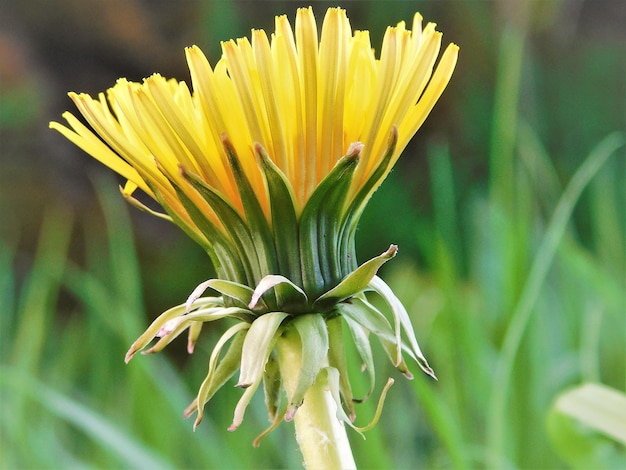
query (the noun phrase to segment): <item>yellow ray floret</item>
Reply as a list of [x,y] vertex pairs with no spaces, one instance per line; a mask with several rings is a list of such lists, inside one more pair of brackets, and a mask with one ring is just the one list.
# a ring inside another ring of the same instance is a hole
[[298,9],[294,29],[285,15],[276,17],[274,33],[269,38],[263,30],[254,30],[250,39],[222,42],[222,57],[213,68],[196,46],[186,49],[193,92],[186,84],[154,75],[139,83],[120,80],[96,100],[85,94],[69,94],[92,131],[69,113],[63,113],[68,125],[52,122],[52,126],[75,144],[132,183],[128,188],[138,187],[161,203],[193,229],[194,224],[179,201],[182,194],[203,210],[219,229],[220,223],[206,203],[185,180],[180,168],[197,175],[242,214],[244,208],[223,140],[227,136],[268,220],[270,216],[269,198],[255,151],[255,144],[259,142],[292,186],[297,212],[301,210],[315,189],[353,142],[362,142],[364,146],[348,198],[352,198],[377,167],[384,155],[390,130],[395,126],[398,131],[398,142],[388,171],[427,116],[447,85],[456,64],[458,46],[449,44],[437,63],[443,37],[430,22],[422,31],[422,17],[416,13],[410,31],[403,22],[386,30],[378,60],[374,54],[367,31],[353,31],[344,9],[332,8],[327,11],[319,34],[312,8]]

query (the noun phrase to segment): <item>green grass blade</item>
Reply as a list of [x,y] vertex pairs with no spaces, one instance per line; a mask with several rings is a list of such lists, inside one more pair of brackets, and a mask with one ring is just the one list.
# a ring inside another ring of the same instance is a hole
[[490,404],[488,411],[487,432],[487,445],[490,455],[490,468],[497,468],[502,465],[502,460],[505,456],[506,428],[505,423],[507,402],[515,360],[534,306],[557,250],[574,208],[582,192],[607,159],[624,143],[624,137],[618,133],[613,133],[601,141],[577,171],[566,188],[556,207],[525,283],[522,293],[513,313],[505,335],[501,353],[494,370]]
[[0,384],[6,387],[22,386],[25,382],[28,386],[20,390],[26,391],[29,397],[39,402],[48,411],[79,429],[118,458],[122,465],[132,468],[149,468],[153,469],[174,468],[164,457],[155,453],[142,444],[94,410],[64,395],[53,390],[43,383],[31,378],[21,377],[11,369],[3,368]]
[[25,370],[31,370],[37,365],[49,325],[47,311],[54,308],[58,294],[58,283],[61,278],[65,263],[71,225],[71,218],[67,212],[58,209],[48,213],[44,221],[33,266],[20,297],[18,307],[19,325],[15,332],[15,339],[13,344],[12,359],[15,363],[22,364]]
[[516,140],[515,132],[517,128],[518,104],[525,38],[523,32],[510,25],[505,25],[501,40],[498,64],[497,81],[494,99],[494,106],[490,147],[490,178],[491,202],[497,204],[502,210],[508,210],[513,207],[514,197],[514,152]]

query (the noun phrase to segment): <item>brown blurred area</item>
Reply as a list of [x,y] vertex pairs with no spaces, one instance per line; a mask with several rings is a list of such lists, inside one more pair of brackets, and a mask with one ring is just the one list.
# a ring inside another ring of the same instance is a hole
[[21,233],[35,233],[42,212],[47,205],[57,202],[80,212],[90,212],[94,203],[89,175],[111,173],[47,127],[50,120],[61,120],[62,111],[74,110],[66,92],[75,91],[96,95],[111,86],[121,77],[136,81],[158,72],[165,76],[187,81],[189,76],[184,57],[184,46],[197,44],[203,48],[213,63],[219,58],[219,41],[247,35],[252,27],[273,27],[273,15],[283,11],[293,15],[299,4],[294,2],[215,1],[197,0],[174,1],[170,0],[2,0],[0,19],[0,96],[3,102],[0,108],[0,209],[2,213],[1,232],[11,231],[20,226]]
[[2,197],[12,199],[7,207],[29,212],[57,197],[78,209],[88,200],[84,196],[90,185],[86,177],[96,165],[47,127],[48,120],[58,120],[63,111],[73,107],[67,96],[67,91],[83,91],[94,95],[110,86],[120,75],[136,81],[158,70],[168,76],[184,76],[184,60],[182,49],[196,34],[193,18],[198,16],[199,2],[144,2],[133,0],[78,1],[74,0],[28,0],[4,4],[0,23],[0,76],[3,100],[11,100],[10,105],[3,106],[2,131]]
[[[124,183],[121,179],[47,126],[51,120],[64,122],[60,115],[66,110],[76,112],[67,95],[68,91],[85,92],[94,96],[110,87],[121,77],[138,82],[154,73],[189,81],[189,73],[185,62],[184,47],[195,44],[201,46],[213,64],[220,58],[220,41],[249,35],[251,27],[272,29],[275,14],[287,13],[293,18],[296,8],[308,3],[205,0],[0,0],[0,241],[7,242],[10,248],[17,251],[16,273],[25,273],[30,266],[44,215],[55,207],[72,213],[75,227],[70,255],[79,262],[84,255],[86,234],[82,230],[87,225],[104,236],[105,226],[93,182],[106,176],[108,187],[115,191],[115,182]],[[159,290],[149,283],[169,282],[176,297],[176,283],[185,292],[200,279],[210,274],[212,268],[207,258],[176,227],[130,208],[134,225],[142,267],[147,272],[158,271],[163,264],[174,265],[169,271],[175,274],[177,263],[182,267],[177,274],[150,276],[146,290]],[[321,2],[316,7],[325,9],[331,3]],[[189,265],[189,259],[198,260]]]
[[[0,18],[0,191],[0,238],[18,251],[15,266],[17,274],[28,272],[44,215],[56,207],[73,214],[74,228],[71,251],[72,258],[79,263],[85,252],[85,227],[104,235],[104,222],[94,190],[94,179],[107,175],[110,188],[115,190],[115,181],[122,181],[48,127],[49,120],[62,121],[61,114],[66,110],[75,110],[67,95],[69,91],[85,92],[95,95],[113,85],[119,76],[138,81],[155,72],[183,79],[187,77],[183,49],[187,45],[210,37],[210,33],[202,30],[202,18],[209,13],[206,2],[186,1],[182,2],[125,0],[26,0],[2,2]],[[175,228],[146,217],[138,225],[141,229],[140,243],[143,253],[156,252],[165,243],[180,239]],[[133,218],[145,216],[131,210]]]

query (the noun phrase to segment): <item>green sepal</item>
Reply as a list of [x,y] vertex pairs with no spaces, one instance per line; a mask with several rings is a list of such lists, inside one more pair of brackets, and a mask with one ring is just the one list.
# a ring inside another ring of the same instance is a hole
[[[358,161],[358,156],[350,155],[341,158],[330,172],[317,187],[306,204],[301,215],[299,227],[300,253],[304,290],[310,298],[314,298],[323,292],[331,280],[324,277],[324,273],[319,269],[327,263],[327,254],[321,260],[318,245],[327,243],[320,235],[318,228],[318,218],[320,213],[324,211],[327,196],[347,175],[351,176]],[[336,215],[337,207],[331,209]]]
[[258,382],[262,376],[266,363],[275,343],[278,331],[283,320],[289,315],[284,312],[271,312],[260,316],[253,321],[243,345],[240,376],[236,387],[246,388]]
[[[138,209],[155,217],[174,223],[173,219],[169,215],[154,210],[150,208],[138,200],[130,194],[126,193],[123,187],[119,186],[120,192],[128,204]],[[209,245],[207,242],[207,246]]]
[[[168,203],[166,202],[161,193],[156,187],[148,182],[147,184],[155,196],[156,200],[175,224],[181,228],[187,236],[188,236],[210,254],[213,252],[213,241],[201,230],[203,237],[199,236],[196,229],[179,216],[176,212],[172,210]],[[212,260],[214,260],[214,256],[211,256]],[[175,185],[172,186],[176,189]]]
[[341,403],[339,381],[340,383],[340,374],[338,370],[333,367],[324,367],[319,375],[319,379],[324,380],[336,404],[336,417],[338,420],[347,424],[355,430],[365,439],[365,438],[359,428],[355,426],[345,412]]
[[[185,412],[185,417],[189,417],[196,410],[198,414],[194,424],[194,430],[202,419],[204,406],[213,396],[236,372],[240,365],[243,343],[249,324],[241,322],[228,329],[220,338],[216,344],[210,356],[209,367],[207,374],[199,389],[196,399]],[[223,346],[232,338],[233,338],[229,348],[221,361],[217,362]]]
[[302,349],[302,361],[296,384],[291,394],[288,398],[287,411],[285,417],[285,421],[291,421],[297,410],[302,404],[305,394],[314,382],[327,357],[329,346],[329,342],[328,331],[323,316],[314,312],[313,314],[306,314],[295,317],[291,324],[295,328],[299,335]]
[[234,318],[249,323],[251,320],[248,310],[235,307],[218,307],[207,309],[200,309],[193,313],[191,313],[174,318],[165,324],[157,334],[160,338],[155,345],[141,353],[145,355],[156,353],[161,351],[191,325],[192,322],[207,322],[219,320],[225,318]]
[[387,251],[376,257],[364,263],[348,275],[336,286],[316,299],[314,303],[314,308],[324,309],[343,301],[361,292],[368,286],[380,267],[387,261],[395,256],[397,252],[397,245],[391,245]]
[[374,390],[375,384],[375,370],[372,350],[368,332],[362,325],[350,317],[346,315],[342,317],[348,326],[358,353],[362,363],[362,370],[367,371],[369,380],[369,388],[365,396],[361,398],[353,398],[353,401],[360,403],[365,401],[370,397]]
[[394,154],[398,138],[398,133],[397,128],[393,126],[389,137],[387,149],[383,157],[374,171],[370,176],[359,188],[358,192],[346,205],[341,223],[342,231],[340,235],[340,251],[341,255],[339,259],[344,263],[343,268],[343,272],[349,272],[353,270],[356,262],[354,244],[355,233],[358,222],[368,201],[376,186],[387,171],[391,163],[392,158]]
[[[214,242],[208,241],[210,240],[199,227],[194,228],[182,218],[174,211],[170,207],[164,199],[160,191],[158,191],[154,185],[147,183],[149,187],[152,191],[158,203],[166,212],[171,218],[174,224],[181,228],[182,231],[206,251],[209,256],[216,270],[225,269],[222,265],[226,260],[227,256],[224,256],[224,261],[219,255]],[[231,271],[226,270],[227,275],[231,275]],[[198,229],[202,233],[202,237],[198,233]],[[232,274],[234,275],[234,270]]]
[[273,422],[276,420],[279,415],[280,404],[281,400],[282,380],[280,373],[279,366],[273,354],[270,355],[266,364],[263,376],[263,383],[265,402],[268,412],[269,420]]
[[155,336],[162,338],[175,334],[189,327],[194,322],[209,322],[225,318],[231,318],[250,323],[252,319],[249,310],[237,307],[228,307],[218,306],[216,307],[206,307],[200,308],[194,311],[171,319],[163,325]]
[[[374,276],[367,288],[374,291],[383,298],[391,309],[393,314],[396,326],[395,331],[396,337],[399,341],[400,335],[400,325],[401,325],[409,341],[411,352],[421,369],[436,380],[436,376],[422,353],[417,341],[410,319],[406,310],[400,301],[395,295],[389,286],[378,276]],[[400,351],[397,355],[400,356]]]
[[365,426],[361,427],[352,426],[355,430],[361,433],[371,430],[377,423],[380,418],[381,417],[386,396],[389,390],[394,383],[394,379],[389,378],[386,384],[383,388],[379,397],[378,403],[373,417],[369,424]]
[[256,251],[263,274],[274,273],[278,271],[278,265],[272,233],[267,217],[262,208],[259,199],[242,167],[237,154],[231,142],[225,137],[221,140],[225,150],[236,182],[238,191],[244,208],[245,218],[256,247]]
[[225,230],[230,236],[239,258],[246,269],[246,284],[254,284],[263,274],[253,237],[246,223],[235,207],[234,208],[227,198],[214,188],[208,185],[198,176],[188,170],[181,165],[180,170],[182,175],[207,203],[212,209],[220,221]]
[[296,312],[297,308],[302,309],[306,307],[308,303],[308,299],[305,292],[298,286],[282,275],[268,275],[263,278],[256,287],[251,300],[248,305],[249,308],[255,308],[262,295],[274,288],[276,295],[277,301],[283,310],[289,311],[290,314],[300,313],[302,312]]
[[[169,309],[158,316],[137,340],[132,344],[127,353],[125,358],[125,362],[128,363],[132,358],[136,352],[142,349],[149,344],[163,326],[170,320],[178,316],[184,315],[187,310],[185,305],[179,305]],[[199,300],[195,307],[196,309],[208,306],[223,306],[222,299],[218,298],[204,298]]]
[[344,317],[351,319],[375,335],[388,340],[396,345],[396,339],[393,328],[385,316],[375,307],[365,300],[360,298],[353,298],[348,301],[341,303],[336,306],[336,310]]
[[253,447],[258,448],[260,445],[261,440],[278,427],[279,424],[283,421],[286,410],[284,409],[278,414],[277,414],[275,418],[267,429],[265,429],[262,433],[257,436],[253,442]]
[[292,186],[284,174],[269,157],[262,145],[258,144],[255,147],[260,162],[260,166],[263,171],[267,185],[271,212],[273,234],[279,268],[279,272],[287,273],[296,285],[303,286],[300,262],[300,253],[298,231],[298,222],[296,210],[296,201]]
[[238,402],[235,408],[233,420],[232,424],[228,427],[228,431],[235,431],[239,426],[242,423],[247,407],[252,399],[262,380],[262,375],[258,375],[260,376],[251,384],[247,387],[242,396]]
[[325,321],[328,331],[329,344],[328,357],[328,364],[339,371],[339,385],[341,394],[346,407],[348,408],[350,420],[354,421],[356,415],[354,407],[354,401],[348,373],[343,334],[343,320],[341,316],[336,316]]
[[337,305],[336,309],[345,317],[357,323],[377,336],[390,359],[396,368],[408,378],[413,378],[402,355],[403,346],[401,338],[397,338],[391,325],[385,316],[377,309],[363,299],[354,298],[349,301]]
[[398,139],[398,133],[397,129],[394,125],[390,132],[386,151],[376,168],[365,182],[359,186],[359,190],[351,201],[347,205],[344,219],[348,219],[360,216],[375,187],[376,187],[388,169],[395,151]]
[[188,335],[187,348],[188,354],[192,354],[195,348],[195,345],[200,335],[203,326],[203,322],[195,322],[190,325]]
[[[242,307],[248,308],[254,293],[253,289],[245,285],[232,281],[220,279],[210,279],[199,284],[189,296],[185,304],[188,312],[206,289],[210,288],[231,299]],[[258,307],[264,307],[263,303]]]
[[[242,258],[233,241],[216,226],[195,204],[176,183],[170,180],[170,182],[175,190],[178,198],[198,229],[210,242],[210,251],[208,251],[213,261],[217,259],[216,270],[224,272],[224,276],[230,279],[234,279],[245,280],[249,275],[251,269],[247,262],[246,258]],[[172,216],[177,225],[183,224],[183,229],[187,224],[172,211],[167,212]],[[162,206],[166,208],[169,206],[163,202]]]
[[360,152],[364,146],[360,143],[351,145],[345,158],[354,159],[354,165],[349,166],[339,181],[332,186],[324,198],[319,210],[317,220],[319,258],[321,262],[322,274],[326,282],[325,286],[334,286],[350,271],[343,271],[340,250],[340,237],[342,229],[342,217],[341,210],[346,200],[360,156]]

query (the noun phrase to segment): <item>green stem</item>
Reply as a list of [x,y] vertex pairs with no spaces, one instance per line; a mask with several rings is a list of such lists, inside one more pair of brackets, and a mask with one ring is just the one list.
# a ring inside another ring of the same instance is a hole
[[[319,469],[355,469],[356,467],[344,425],[336,416],[337,406],[322,377],[322,373],[306,393],[302,404],[295,414],[294,421],[297,441],[304,459],[305,468],[310,470]],[[288,397],[292,395],[297,383],[302,361],[302,347],[300,339],[295,329],[288,329],[277,342],[276,347],[279,365],[284,386]]]

